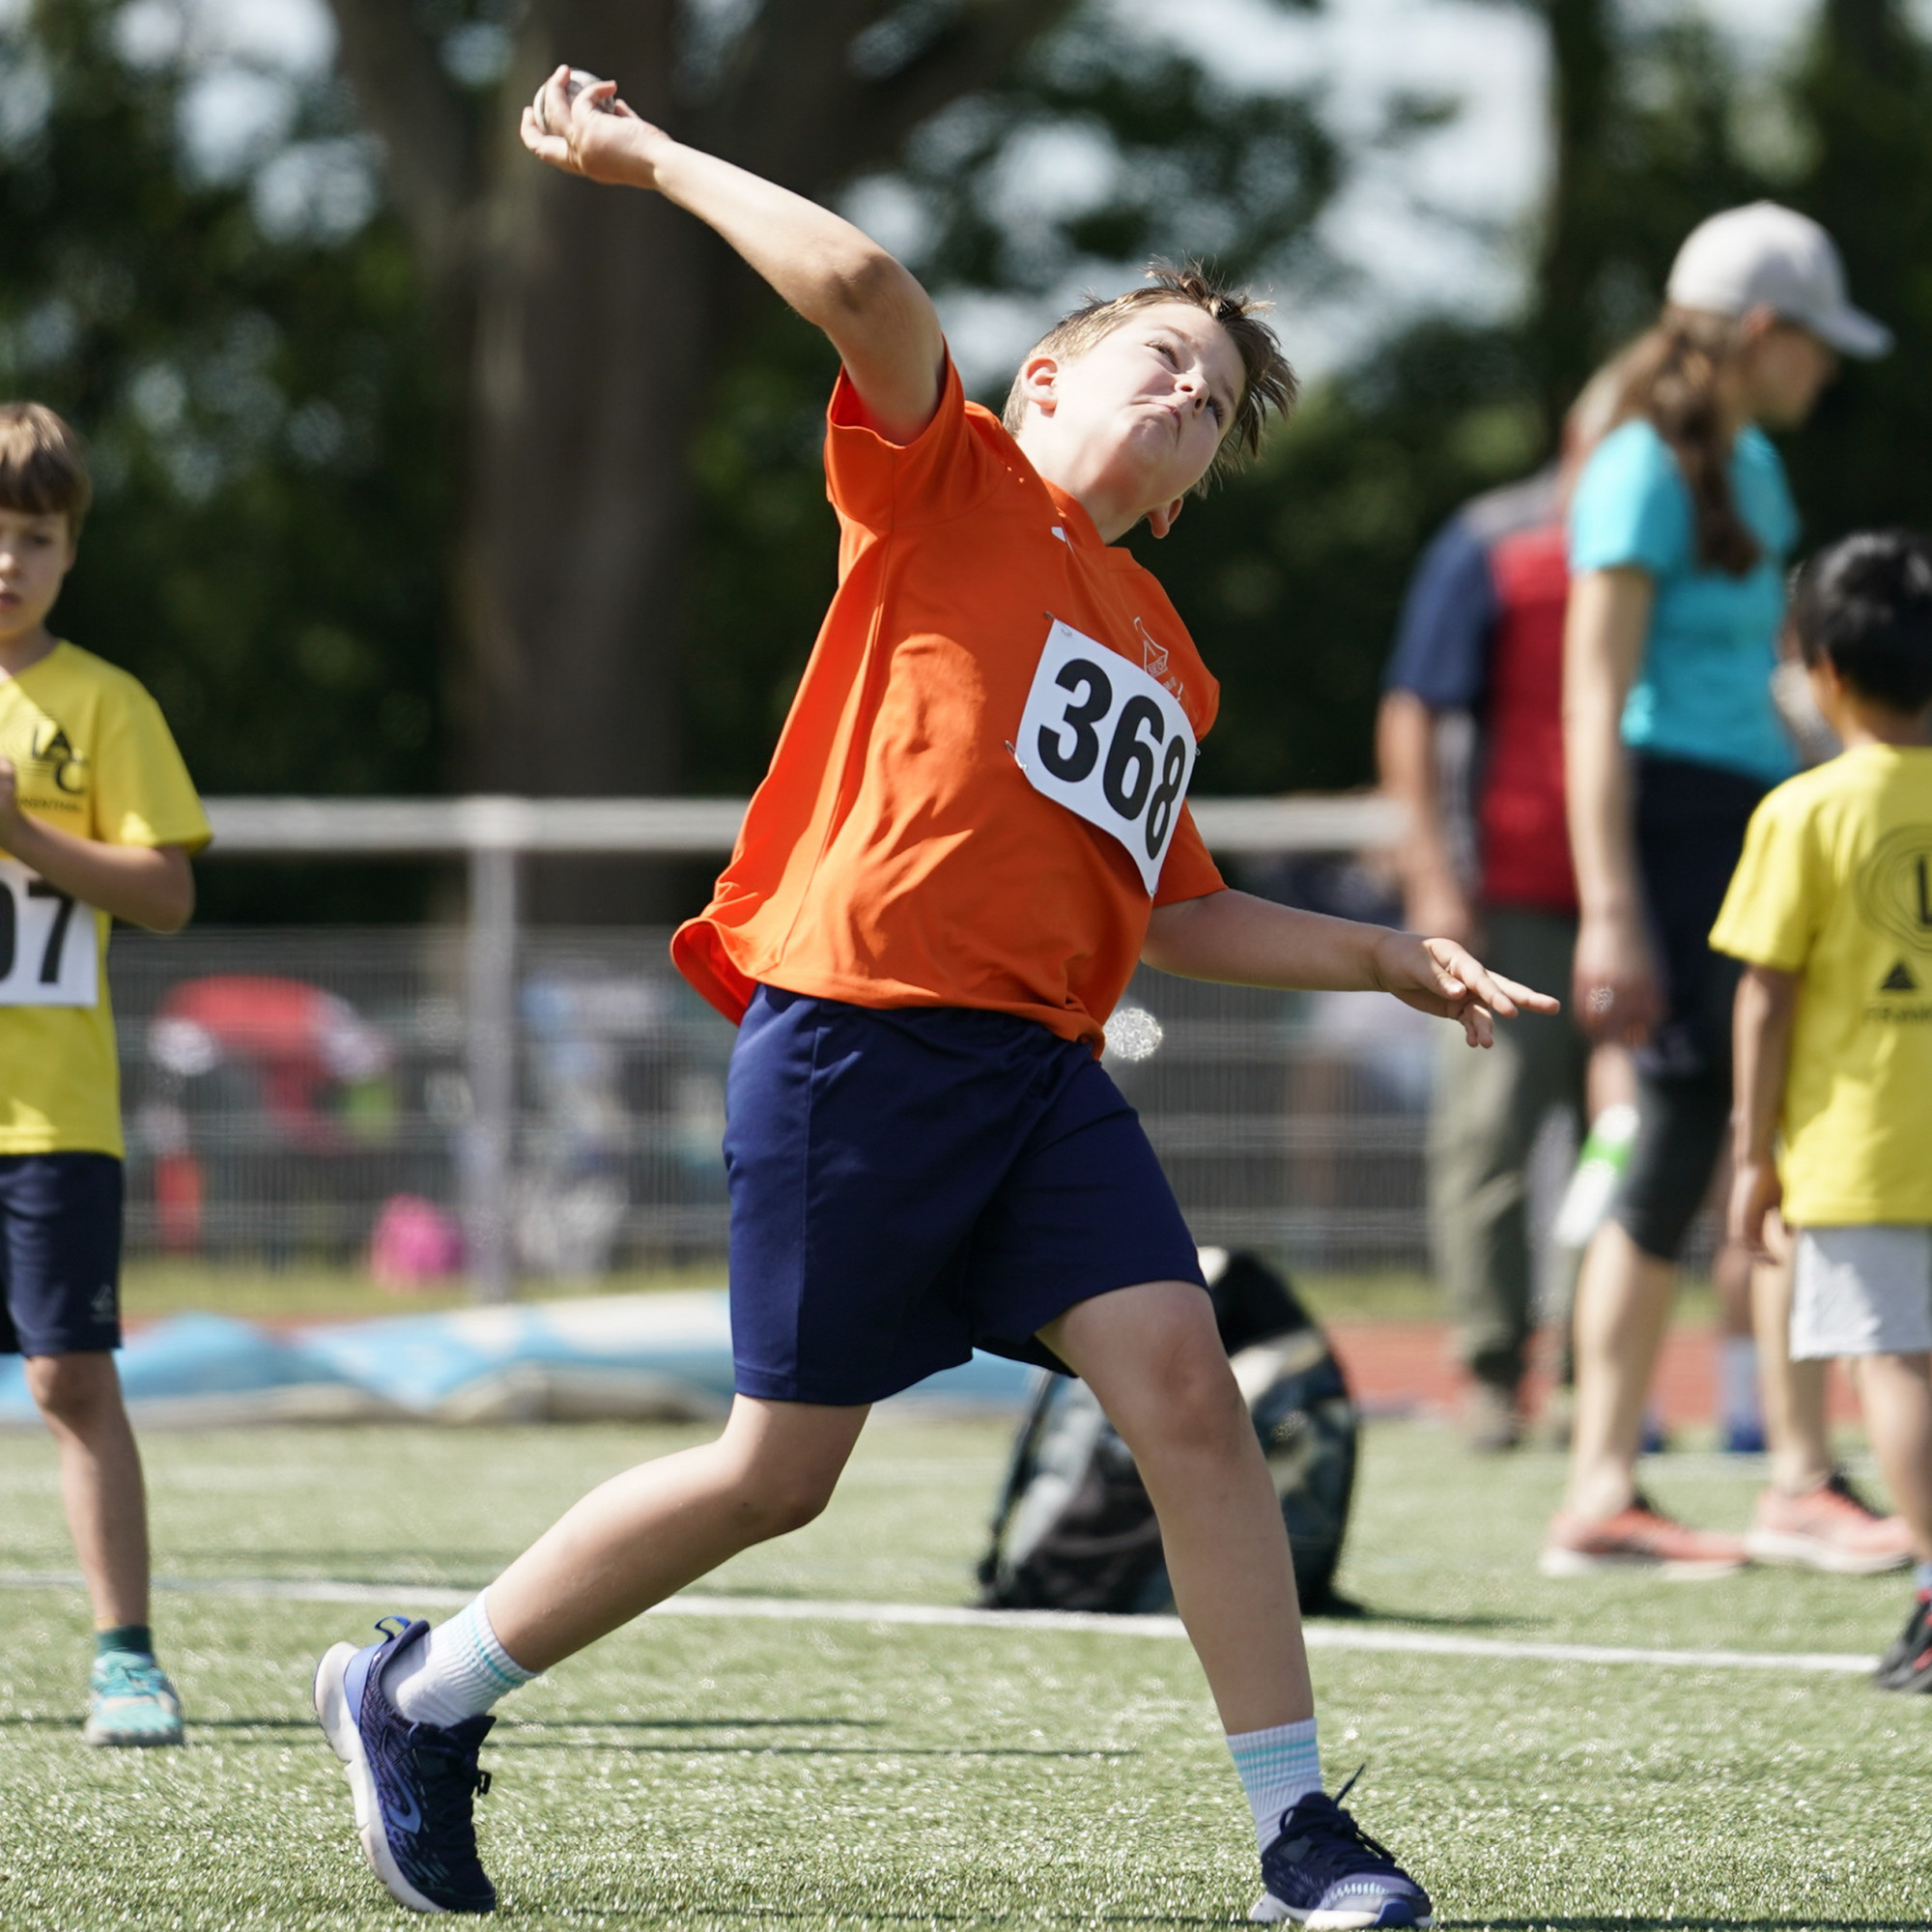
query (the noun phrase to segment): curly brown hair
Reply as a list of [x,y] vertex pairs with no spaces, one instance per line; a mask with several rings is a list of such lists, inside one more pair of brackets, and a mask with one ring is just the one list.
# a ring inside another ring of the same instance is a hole
[[[1260,318],[1274,306],[1244,290],[1223,285],[1199,260],[1178,265],[1156,258],[1147,270],[1147,284],[1109,299],[1093,298],[1066,315],[1033,347],[1026,359],[1043,354],[1071,359],[1091,349],[1138,309],[1177,301],[1200,307],[1224,328],[1239,355],[1244,369],[1244,385],[1213,463],[1197,490],[1240,468],[1258,452],[1268,418],[1288,419],[1298,397],[1298,382],[1271,327]],[[1025,422],[1025,402],[1021,376],[1016,376],[1002,416],[1008,433],[1017,436]]]

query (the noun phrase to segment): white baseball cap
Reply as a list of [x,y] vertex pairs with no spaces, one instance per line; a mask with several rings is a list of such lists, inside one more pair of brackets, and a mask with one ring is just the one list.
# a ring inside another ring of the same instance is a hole
[[1817,222],[1776,203],[1763,200],[1711,216],[1694,229],[1679,249],[1669,275],[1665,298],[1674,305],[1739,317],[1757,305],[1771,308],[1782,319],[1800,325],[1834,349],[1854,357],[1874,358],[1888,355],[1894,341],[1890,329],[1848,301],[1841,259],[1831,238]]

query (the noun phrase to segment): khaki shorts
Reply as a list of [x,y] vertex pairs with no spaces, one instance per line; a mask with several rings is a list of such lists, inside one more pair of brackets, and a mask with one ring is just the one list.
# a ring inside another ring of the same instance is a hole
[[1792,1359],[1932,1352],[1932,1225],[1860,1225],[1810,1228],[1800,1232],[1796,1250],[1790,1346]]

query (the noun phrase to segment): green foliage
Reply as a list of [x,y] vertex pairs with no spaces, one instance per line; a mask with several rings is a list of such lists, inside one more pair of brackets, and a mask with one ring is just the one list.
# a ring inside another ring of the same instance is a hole
[[[91,443],[99,496],[76,570],[55,618],[61,632],[139,674],[159,699],[200,785],[209,792],[434,792],[441,780],[440,661],[452,447],[446,392],[430,350],[414,270],[395,223],[381,217],[350,234],[327,196],[355,193],[354,124],[337,90],[318,85],[298,101],[290,142],[322,172],[317,206],[293,208],[271,233],[243,185],[194,178],[177,139],[185,77],[179,65],[134,66],[114,48],[117,8],[102,0],[42,0],[23,23],[0,29],[0,83],[28,107],[0,143],[0,207],[9,270],[0,283],[0,393],[33,395],[69,414]],[[270,881],[222,867],[204,875],[204,911],[316,912],[346,891],[345,908],[409,910],[421,888],[415,875]]]
[[1932,397],[1923,375],[1932,353],[1932,53],[1892,0],[1830,0],[1797,80],[1797,99],[1814,132],[1811,161],[1789,199],[1828,226],[1844,253],[1853,298],[1893,327],[1898,341],[1892,355],[1874,363],[1847,363],[1840,384],[1828,392],[1813,423],[1789,448],[1794,482],[1809,543],[1823,542],[1859,526],[1902,524],[1932,530],[1932,473],[1924,455],[1932,440]]
[[[1314,227],[1338,184],[1342,156],[1308,95],[1236,95],[1215,84],[1196,61],[1122,36],[1090,9],[1039,46],[1010,87],[953,104],[915,135],[894,185],[916,205],[923,237],[910,262],[938,295],[1069,296],[1085,279],[1121,283],[1151,256],[1210,256],[1224,274],[1305,287],[1323,265]],[[787,316],[774,315],[720,383],[692,458],[698,501],[697,536],[687,598],[686,776],[696,791],[744,790],[760,777],[835,581],[836,525],[824,498],[820,455],[823,411],[837,366],[822,341]],[[1296,703],[1275,667],[1273,526],[1293,523],[1277,495],[1295,489],[1278,462],[1253,483],[1193,512],[1186,532],[1159,557],[1162,576],[1213,593],[1181,599],[1184,616],[1225,615],[1228,585],[1240,611],[1238,657],[1223,718],[1240,717],[1251,741],[1272,735]],[[1372,639],[1334,638],[1298,701],[1309,727],[1293,724],[1279,751],[1204,765],[1203,787],[1245,789],[1233,772],[1267,771],[1274,785],[1358,781],[1367,741],[1351,713],[1352,755],[1334,756],[1334,700],[1361,711],[1386,627]],[[1024,178],[1041,139],[1083,148],[1096,191],[1059,206],[1039,199]],[[1291,540],[1297,588],[1329,557],[1359,553],[1360,531],[1326,544]],[[1311,444],[1328,452],[1303,468],[1347,468],[1350,456],[1315,428]],[[1438,514],[1455,497],[1424,482],[1422,514]],[[1379,525],[1412,539],[1414,518],[1399,509]],[[1427,124],[1430,115],[1410,102],[1401,133]],[[1218,630],[1208,660],[1222,673]],[[1391,478],[1396,497],[1406,497],[1410,481]],[[1003,384],[980,400],[999,407]],[[1301,752],[1326,746],[1311,766]]]
[[[137,63],[118,42],[115,0],[43,0],[0,29],[0,206],[9,271],[0,287],[0,390],[38,395],[73,416],[92,440],[101,488],[61,627],[150,682],[209,791],[433,791],[443,781],[463,371],[392,213],[331,205],[326,184],[277,218],[244,179],[199,177],[185,159],[180,126],[192,75],[181,57]],[[1519,324],[1478,328],[1440,319],[1406,329],[1321,385],[1255,469],[1196,506],[1158,551],[1141,540],[1224,685],[1199,784],[1219,793],[1367,782],[1377,682],[1409,568],[1434,526],[1465,496],[1529,469],[1548,453],[1556,415],[1593,363],[1649,319],[1681,235],[1713,209],[1770,192],[1816,213],[1842,242],[1857,297],[1900,331],[1893,359],[1852,370],[1789,453],[1808,529],[1818,538],[1874,520],[1932,524],[1932,397],[1917,378],[1932,339],[1932,64],[1900,0],[1829,0],[1797,71],[1744,76],[1726,43],[1688,9],[1636,12],[1601,0],[1541,0],[1559,61],[1560,173],[1530,310]],[[939,292],[1039,305],[1159,254],[1199,254],[1282,289],[1291,354],[1295,298],[1334,285],[1318,226],[1350,164],[1315,95],[1231,92],[1182,54],[1136,40],[1089,10],[1037,45],[1009,85],[952,103],[913,136],[891,189],[917,216],[913,264]],[[812,332],[769,308],[721,375],[688,459],[696,513],[681,605],[687,782],[696,792],[744,792],[760,776],[834,581],[835,534],[817,460],[832,357]],[[420,902],[421,878],[388,871],[270,880],[246,867],[209,870],[214,912],[402,911]],[[425,0],[445,59],[481,115],[494,110],[510,14],[493,0]],[[296,86],[285,148],[352,177],[363,162],[352,104],[337,83]],[[1034,192],[1041,154],[1074,148],[1088,182],[1055,201]],[[1394,102],[1381,140],[1400,141],[1441,124],[1447,105],[1419,98]]]
[[1257,467],[1188,509],[1173,535],[1157,546],[1142,532],[1132,543],[1179,608],[1222,687],[1220,717],[1203,748],[1197,790],[1235,795],[1355,786],[1373,781],[1373,723],[1379,679],[1410,565],[1437,525],[1467,496],[1524,474],[1541,456],[1541,435],[1519,351],[1506,335],[1436,324],[1408,330],[1372,361],[1319,387],[1287,431],[1276,434]]

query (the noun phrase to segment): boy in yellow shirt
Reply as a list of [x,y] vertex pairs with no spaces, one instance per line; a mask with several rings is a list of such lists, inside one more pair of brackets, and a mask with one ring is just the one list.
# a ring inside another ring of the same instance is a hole
[[68,1518],[94,1611],[97,1643],[85,1741],[105,1747],[180,1744],[180,1703],[155,1658],[149,1628],[149,1562],[143,1475],[115,1368],[123,1179],[117,1059],[104,963],[111,919],[176,931],[193,910],[190,854],[211,837],[200,804],[157,706],[133,677],[51,634],[45,623],[71,567],[92,490],[77,438],[55,413],[36,404],[0,404],[0,1351],[25,1355],[29,1388],[58,1445]]
[[1917,1598],[1908,1624],[1878,1668],[1881,1689],[1932,1691],[1932,543],[1906,531],[1873,531],[1843,538],[1806,567],[1791,613],[1817,703],[1846,748],[1838,757],[1777,787],[1758,807],[1710,944],[1747,963],[1735,1006],[1735,1167],[1730,1234],[1762,1255],[1766,1216],[1777,1207],[1797,1235],[1790,1350],[1793,1358],[1854,1357],[1869,1435],[1895,1505],[1915,1536]]

